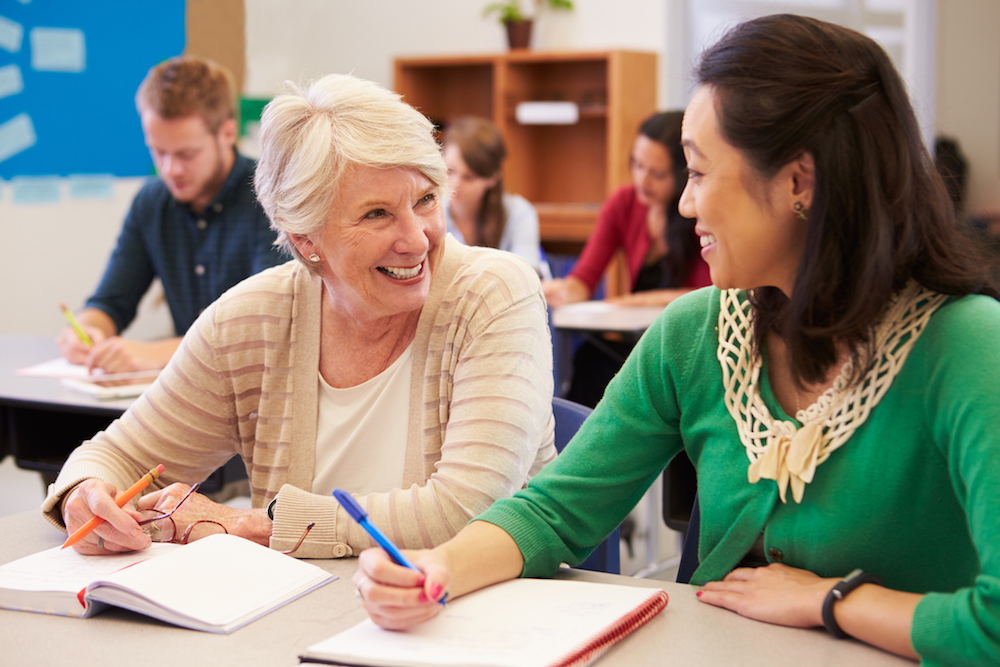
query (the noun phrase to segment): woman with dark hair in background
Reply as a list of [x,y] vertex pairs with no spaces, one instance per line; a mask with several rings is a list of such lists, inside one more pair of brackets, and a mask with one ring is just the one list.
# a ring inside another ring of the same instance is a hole
[[675,454],[686,450],[697,469],[701,515],[698,568],[691,577],[700,600],[761,621],[796,627],[821,627],[933,665],[1000,665],[1000,374],[1000,296],[978,248],[959,230],[947,192],[928,155],[902,81],[881,46],[858,32],[810,18],[782,14],[741,23],[704,54],[696,73],[700,86],[686,113],[682,135],[690,174],[679,211],[694,218],[715,287],[677,299],[644,336],[589,419],[559,457],[512,498],[500,500],[452,539],[432,550],[408,554],[423,573],[395,566],[379,549],[363,551],[355,583],[373,620],[386,627],[407,627],[437,614],[440,594],[455,596],[516,576],[551,576],[562,562],[578,563],[620,522]]
[[466,245],[491,247],[510,252],[524,258],[537,272],[541,272],[541,259],[538,216],[532,205],[522,196],[505,192],[503,179],[502,164],[507,155],[506,147],[498,128],[488,119],[476,117],[460,117],[449,123],[444,135],[443,150],[453,196],[445,204],[446,230]]
[[[632,182],[617,189],[603,205],[597,223],[576,264],[567,277],[542,282],[547,301],[553,308],[591,298],[615,252],[621,248],[625,253],[632,293],[608,301],[633,306],[664,306],[692,289],[712,284],[708,267],[701,257],[693,220],[680,214],[677,205],[687,179],[686,163],[681,145],[682,111],[655,113],[641,124],[630,155]],[[598,343],[584,341],[574,356],[572,384],[565,398],[592,407],[597,404],[610,380],[618,371],[635,342],[605,337]]]

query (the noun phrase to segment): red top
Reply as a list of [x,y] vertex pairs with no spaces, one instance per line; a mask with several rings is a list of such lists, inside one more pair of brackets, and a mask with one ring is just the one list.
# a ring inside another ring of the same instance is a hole
[[[580,257],[570,274],[587,285],[592,294],[595,290],[615,251],[623,247],[626,257],[630,281],[630,288],[634,286],[652,241],[647,232],[646,223],[648,208],[637,199],[633,185],[625,185],[613,192],[602,206],[595,228],[587,241]],[[711,285],[709,266],[700,255],[693,258],[683,287],[696,288]]]

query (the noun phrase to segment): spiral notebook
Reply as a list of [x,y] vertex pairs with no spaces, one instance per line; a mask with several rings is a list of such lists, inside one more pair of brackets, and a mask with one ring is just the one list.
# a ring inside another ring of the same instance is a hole
[[567,580],[517,579],[495,585],[449,602],[439,615],[430,621],[401,632],[383,630],[368,620],[308,648],[300,658],[302,662],[372,667],[468,666],[473,667],[579,667],[593,663],[613,646],[662,611],[668,603],[667,592],[657,589]]

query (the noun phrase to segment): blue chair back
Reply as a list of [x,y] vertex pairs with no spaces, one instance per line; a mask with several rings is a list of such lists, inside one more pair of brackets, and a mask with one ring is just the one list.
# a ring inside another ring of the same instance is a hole
[[685,535],[681,559],[678,569],[677,578],[678,583],[690,583],[691,577],[699,565],[698,545],[700,530],[700,509],[697,495],[695,495],[689,521]]
[[[555,421],[555,446],[560,453],[575,434],[592,411],[589,407],[555,396],[552,403],[553,414]],[[620,530],[617,526],[614,531],[601,543],[595,549],[586,560],[576,566],[577,568],[615,574],[620,574]]]

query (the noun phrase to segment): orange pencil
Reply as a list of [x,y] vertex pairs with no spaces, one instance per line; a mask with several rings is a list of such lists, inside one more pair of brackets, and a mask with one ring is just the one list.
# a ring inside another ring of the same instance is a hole
[[[117,497],[115,501],[118,506],[122,507],[153,481],[159,477],[165,470],[164,464],[160,464],[155,468],[151,470],[126,491]],[[102,518],[95,516],[69,536],[62,546],[62,548],[67,548],[75,544],[84,538],[98,526],[106,520]]]

